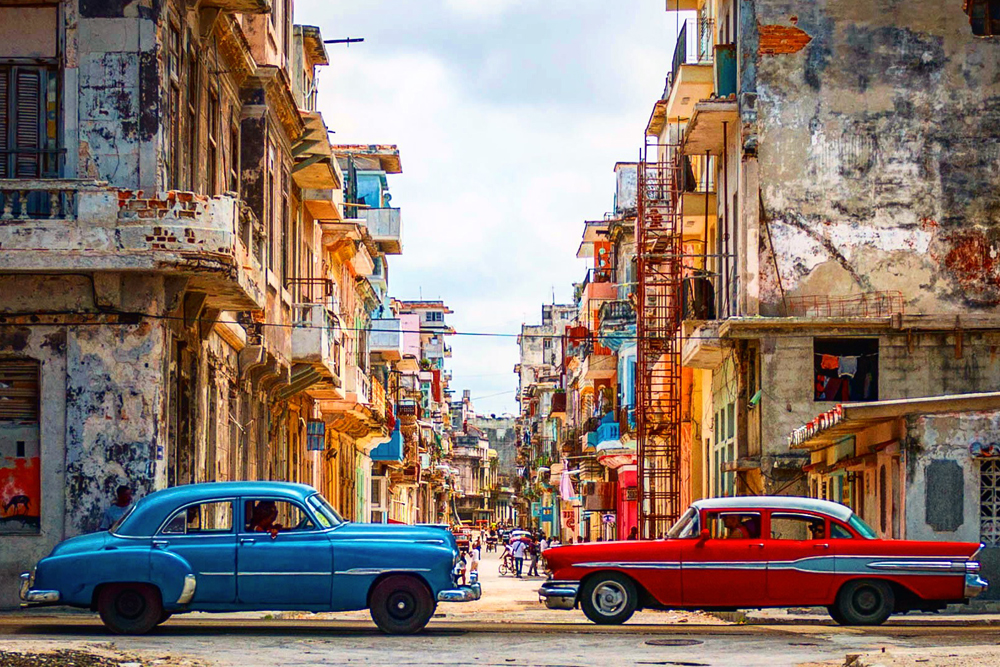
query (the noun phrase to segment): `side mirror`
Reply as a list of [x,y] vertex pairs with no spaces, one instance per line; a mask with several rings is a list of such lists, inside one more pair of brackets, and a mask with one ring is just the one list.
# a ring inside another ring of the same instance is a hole
[[706,529],[702,529],[699,535],[698,546],[702,545],[708,540],[709,540],[711,535],[709,529],[705,528]]

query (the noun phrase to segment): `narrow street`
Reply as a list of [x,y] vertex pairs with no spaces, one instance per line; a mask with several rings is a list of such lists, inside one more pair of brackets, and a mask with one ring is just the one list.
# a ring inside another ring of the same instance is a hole
[[[879,659],[857,664],[908,665],[982,665],[1000,659],[995,642],[983,643],[999,619],[994,616],[904,616],[877,628],[847,628],[835,625],[826,615],[768,612],[745,624],[726,622],[707,614],[678,612],[639,612],[627,625],[604,627],[589,623],[580,611],[549,611],[538,603],[535,591],[543,579],[499,577],[497,554],[484,554],[481,580],[485,591],[481,601],[458,605],[441,604],[427,630],[413,637],[389,637],[378,632],[365,611],[342,614],[194,614],[173,619],[146,637],[110,636],[94,615],[57,612],[8,613],[0,617],[0,667],[19,667],[11,652],[45,653],[73,650],[117,659],[108,665],[135,663],[145,666],[268,667],[275,665],[306,667],[332,664],[413,665],[474,665],[604,666],[616,664],[709,666],[735,664],[772,667],[816,664],[843,665],[847,655],[872,654]],[[68,660],[51,665],[71,665]]]

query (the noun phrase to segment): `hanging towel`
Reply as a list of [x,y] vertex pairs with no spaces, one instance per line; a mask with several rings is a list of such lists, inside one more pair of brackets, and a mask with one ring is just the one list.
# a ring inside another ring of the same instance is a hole
[[823,354],[821,356],[821,368],[824,369],[831,370],[838,369],[839,365],[839,357],[833,355]]
[[839,356],[838,377],[848,377],[853,378],[857,373],[859,356]]

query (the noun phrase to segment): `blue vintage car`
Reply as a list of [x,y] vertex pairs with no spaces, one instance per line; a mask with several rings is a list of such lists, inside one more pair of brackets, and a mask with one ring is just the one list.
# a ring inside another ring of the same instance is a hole
[[138,501],[109,531],[75,537],[61,543],[29,573],[21,574],[21,599],[28,604],[60,604],[97,610],[106,626],[115,633],[146,633],[175,613],[194,611],[220,612],[258,610],[344,611],[368,608],[375,623],[385,633],[405,634],[420,631],[432,616],[439,601],[468,601],[480,598],[480,585],[458,586],[455,577],[459,554],[454,537],[442,527],[350,523],[343,520],[322,496],[310,486],[275,482],[227,482],[189,485],[158,491]]

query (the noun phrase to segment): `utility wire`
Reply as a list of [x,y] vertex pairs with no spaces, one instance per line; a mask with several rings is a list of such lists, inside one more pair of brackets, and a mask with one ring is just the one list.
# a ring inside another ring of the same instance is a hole
[[[397,330],[339,326],[333,327],[303,323],[290,324],[271,322],[241,322],[237,320],[229,320],[198,318],[188,318],[181,315],[161,315],[133,312],[109,311],[97,311],[91,314],[95,317],[117,316],[127,320],[118,322],[100,321],[60,321],[44,322],[41,318],[55,318],[65,315],[81,315],[81,313],[0,313],[0,327],[79,326],[139,325],[141,319],[151,319],[181,321],[192,323],[232,324],[247,327],[262,327],[296,329],[318,329],[378,333],[396,333]],[[398,330],[402,334],[429,334],[445,336],[512,338],[566,338],[565,336],[548,333],[519,333],[472,331],[435,331],[434,330]],[[641,337],[637,334],[616,333],[604,336],[592,334],[585,336],[573,336],[571,342],[598,342],[611,339],[623,341],[654,340],[664,340],[668,336],[649,336]],[[715,335],[678,335],[683,340],[725,341],[734,339]],[[816,338],[816,333],[770,333],[775,336],[783,338]],[[953,329],[922,329],[913,332],[922,334],[955,333]],[[886,332],[873,330],[871,336],[896,333],[901,335],[910,331],[901,329]],[[21,322],[9,322],[5,320],[16,317],[31,317],[33,321]],[[962,329],[969,334],[982,328]],[[851,334],[854,338],[862,334]]]

